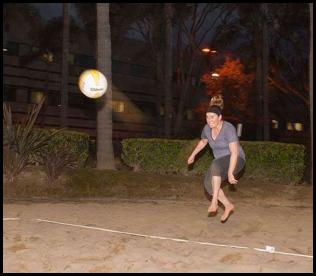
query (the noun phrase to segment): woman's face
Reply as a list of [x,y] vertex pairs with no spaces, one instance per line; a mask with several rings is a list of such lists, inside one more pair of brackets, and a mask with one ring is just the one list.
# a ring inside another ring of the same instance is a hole
[[223,115],[217,115],[217,114],[212,112],[208,112],[207,114],[206,112],[206,121],[210,128],[214,128],[217,127],[221,120],[222,116]]

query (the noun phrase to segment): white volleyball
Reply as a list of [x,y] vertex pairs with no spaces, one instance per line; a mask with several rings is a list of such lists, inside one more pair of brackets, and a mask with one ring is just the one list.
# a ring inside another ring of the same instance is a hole
[[90,98],[98,98],[102,96],[106,91],[108,86],[107,81],[105,77],[100,71],[93,69],[88,69],[90,70],[86,70],[80,75],[79,80],[79,88],[82,93],[86,96]]

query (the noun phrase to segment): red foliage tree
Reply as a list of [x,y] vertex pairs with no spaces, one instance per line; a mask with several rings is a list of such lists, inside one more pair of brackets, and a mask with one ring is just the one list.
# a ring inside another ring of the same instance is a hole
[[[222,95],[224,100],[223,114],[231,117],[238,118],[239,120],[247,118],[253,114],[252,110],[252,106],[250,106],[250,93],[252,88],[254,77],[253,73],[245,74],[244,66],[239,59],[233,59],[227,56],[223,65],[212,72],[208,72],[201,77],[201,81],[206,85],[206,93],[210,100],[214,95]],[[209,102],[203,102],[194,110],[204,117],[204,114]],[[218,73],[217,77],[211,74]]]

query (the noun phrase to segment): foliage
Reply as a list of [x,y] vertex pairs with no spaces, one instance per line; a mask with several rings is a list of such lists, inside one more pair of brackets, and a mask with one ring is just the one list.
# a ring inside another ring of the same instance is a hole
[[[200,153],[195,162],[193,168],[187,167],[187,158],[193,150],[198,141],[157,139],[131,139],[122,140],[122,159],[127,165],[147,172],[166,173],[170,173],[193,174],[200,175],[205,173],[213,158],[213,157],[207,149]],[[272,142],[262,142],[240,141],[246,155],[246,164],[245,175],[261,178],[267,178],[276,181],[284,181],[290,184],[297,184],[302,180],[305,166],[304,162],[305,154],[305,148],[303,145]]]
[[38,105],[34,105],[28,114],[21,123],[13,124],[11,108],[4,103],[3,106],[3,146],[4,151],[3,156],[4,163],[3,166],[5,175],[12,184],[14,180],[30,162],[32,157],[40,151],[58,131],[51,132],[50,135],[44,135],[43,133],[34,131],[34,125],[45,98],[43,98]]
[[132,167],[136,171],[143,169],[147,171],[151,171],[161,173],[168,171],[170,172],[174,172],[178,171],[175,158],[176,154],[180,152],[180,149],[184,146],[183,141],[179,140],[155,139],[139,139],[124,139],[122,142],[122,158],[126,164]]
[[[56,135],[50,139],[49,143],[33,158],[42,166],[50,184],[56,181],[60,175],[69,169],[79,168],[84,166],[89,154],[89,138],[88,134],[77,132],[64,130]],[[36,130],[42,133],[46,136],[50,136],[53,131],[55,130],[51,129],[46,130],[40,129]]]
[[[292,102],[307,106],[309,105],[308,84],[308,55],[309,49],[307,41],[309,40],[310,33],[309,26],[308,3],[268,3],[268,15],[267,22],[268,26],[269,56],[269,75],[268,79],[271,90],[272,86],[279,95],[283,94],[286,102],[290,97]],[[226,27],[227,32],[221,32],[216,45],[219,48],[224,48],[234,43],[238,42],[235,48],[242,60],[250,70],[255,71],[257,55],[262,51],[255,52],[255,41],[260,29],[260,14],[258,10],[258,4],[242,3],[235,3],[236,17]],[[278,107],[282,110],[284,106],[282,98],[278,95],[271,104]],[[296,112],[304,114],[307,111],[302,108],[298,108]],[[280,116],[285,113],[281,111]],[[284,119],[288,118],[285,115]]]
[[[239,59],[233,59],[227,56],[224,63],[221,67],[217,69],[213,72],[208,72],[201,77],[201,81],[206,85],[206,92],[210,99],[211,98],[216,95],[223,95],[224,101],[224,115],[236,115],[240,117],[244,117],[251,116],[249,100],[251,90],[254,77],[252,73],[245,73],[244,65],[240,61]],[[194,110],[199,114],[203,114],[203,118],[208,103],[203,103]],[[213,77],[212,75],[215,71],[220,77]]]

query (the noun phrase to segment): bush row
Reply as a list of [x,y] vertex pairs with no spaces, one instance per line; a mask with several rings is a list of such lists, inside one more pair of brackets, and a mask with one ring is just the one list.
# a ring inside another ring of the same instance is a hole
[[[145,139],[130,138],[122,141],[122,160],[129,166],[135,168],[133,169],[166,174],[167,173],[193,174],[200,175],[204,174],[210,165],[213,158],[212,152],[208,146],[198,154],[192,169],[187,164],[187,159],[199,140],[189,140]],[[304,174],[304,169],[305,149],[304,145],[292,144],[276,142],[248,141],[240,141],[241,145],[245,151],[246,159],[245,176],[258,177],[262,177],[270,179],[277,182],[284,182],[290,184],[297,184],[301,182]]]

